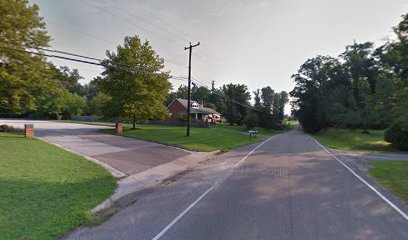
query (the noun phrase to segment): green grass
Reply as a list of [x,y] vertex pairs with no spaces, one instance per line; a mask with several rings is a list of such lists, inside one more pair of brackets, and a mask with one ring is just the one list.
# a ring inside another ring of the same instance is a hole
[[[236,125],[230,126],[226,124],[211,125],[211,128],[191,128],[191,132],[190,137],[186,138],[186,127],[184,126],[143,125],[136,125],[139,129],[133,130],[131,124],[123,124],[124,128],[124,135],[130,137],[167,144],[173,145],[192,150],[202,151],[206,151],[206,152],[218,150],[227,151],[234,148],[258,142],[267,137],[276,134],[275,130],[270,130],[259,127],[255,128],[259,133],[257,138],[250,139],[246,127],[243,125],[240,126]],[[115,123],[103,122],[90,122],[66,120],[60,120],[59,122],[77,123],[84,124],[110,126],[115,126]],[[110,129],[102,130],[101,131],[108,133],[114,134],[114,130]]]
[[[186,137],[186,127],[154,125],[138,125],[139,129],[135,130],[129,129],[124,130],[124,136],[134,137],[140,139],[158,142],[177,146],[188,149],[200,151],[212,151],[219,150],[226,151],[238,147],[254,143],[261,141],[264,137],[273,135],[276,132],[269,130],[258,128],[259,134],[257,138],[250,138],[244,126],[213,125],[211,128],[191,128],[190,137]],[[114,133],[114,130],[102,130],[105,132]],[[129,127],[127,124],[125,127]]]
[[341,129],[329,128],[330,129],[325,129],[316,134],[312,135],[314,138],[322,144],[331,148],[342,150],[365,151],[390,152],[398,152],[398,149],[391,144],[383,140],[384,134],[384,130],[370,130],[370,134],[365,134],[360,130]]
[[371,161],[370,163],[372,166],[369,171],[370,175],[371,175],[379,181],[382,186],[388,189],[403,200],[404,202],[408,204],[408,161]]
[[0,133],[0,235],[0,239],[54,239],[62,236],[72,229],[87,222],[91,215],[90,210],[113,193],[116,185],[115,180],[105,169],[79,156],[36,139],[27,139],[16,133]]

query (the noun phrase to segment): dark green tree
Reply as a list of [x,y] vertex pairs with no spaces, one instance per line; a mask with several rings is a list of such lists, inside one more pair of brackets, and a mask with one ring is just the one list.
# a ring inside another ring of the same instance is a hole
[[52,78],[51,65],[47,63],[45,57],[34,55],[24,51],[31,47],[47,47],[50,40],[43,18],[38,15],[39,8],[36,4],[30,5],[27,0],[2,0],[0,3],[0,17],[1,15],[0,27],[0,115],[21,114],[36,110],[41,104],[48,101],[52,101],[55,95],[59,93],[60,84]]
[[250,94],[246,85],[240,84],[234,84],[230,83],[230,84],[223,85],[221,94],[225,97],[225,112],[222,113],[230,124],[241,124],[248,111],[250,107],[249,101],[251,98]]
[[148,41],[142,42],[138,36],[125,37],[123,46],[118,46],[116,52],[107,51],[107,60],[101,62],[105,69],[103,73],[103,78],[100,82],[101,91],[110,96],[109,110],[104,114],[108,116],[124,118],[132,120],[134,129],[136,126],[136,121],[140,120],[157,119],[165,119],[168,115],[168,111],[164,104],[171,86],[169,79],[169,73],[163,72],[164,64],[164,60],[157,55],[150,45]]

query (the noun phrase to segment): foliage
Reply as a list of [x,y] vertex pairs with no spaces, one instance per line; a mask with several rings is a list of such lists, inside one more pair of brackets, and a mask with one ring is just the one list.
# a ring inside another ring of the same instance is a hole
[[3,18],[0,22],[0,34],[1,38],[0,45],[0,112],[3,114],[21,114],[36,109],[39,100],[46,98],[48,93],[53,91],[59,87],[51,78],[49,66],[46,62],[44,57],[36,56],[24,51],[28,45],[35,47],[47,47],[50,39],[47,33],[44,21],[38,14],[39,9],[37,5],[29,5],[28,0],[2,0],[0,3],[0,14]]
[[132,37],[125,37],[123,46],[118,46],[116,53],[107,51],[107,60],[101,62],[105,69],[103,73],[103,78],[99,83],[102,91],[111,97],[109,104],[109,111],[104,114],[113,117],[121,117],[133,120],[134,127],[137,120],[156,119],[163,119],[169,114],[164,104],[171,85],[169,81],[169,74],[162,71],[164,67],[164,60],[157,55],[150,45],[148,41],[142,42],[138,36]]
[[182,113],[178,115],[177,116],[177,120],[181,122],[187,122],[188,121],[188,117],[187,113]]
[[60,66],[58,70],[56,67],[52,66],[52,70],[55,72],[54,79],[59,80],[64,88],[70,92],[81,96],[85,96],[86,92],[84,91],[86,91],[85,87],[80,84],[79,81],[84,78],[78,73],[80,72],[76,69],[72,69],[71,71],[68,67],[64,66]]
[[246,126],[248,130],[250,130],[257,126],[258,126],[259,122],[259,118],[257,113],[253,112],[248,112],[243,121]]
[[99,116],[103,116],[103,112],[106,111],[107,111],[108,104],[111,99],[111,97],[107,95],[102,92],[99,92],[96,96],[92,97],[90,101],[89,102],[89,113],[92,115]]
[[61,97],[62,101],[62,103],[61,112],[65,119],[69,119],[71,116],[75,115],[81,115],[86,107],[87,104],[84,98],[76,94],[71,93],[65,90]]
[[395,144],[400,150],[408,150],[408,129],[403,129],[402,124],[396,123],[395,123],[387,129],[384,134],[384,140],[391,143]]
[[317,132],[322,128],[330,126],[352,128],[363,128],[366,133],[368,128],[383,129],[396,123],[404,129],[408,128],[408,114],[406,110],[408,106],[408,42],[407,35],[408,18],[405,14],[402,21],[394,30],[398,37],[397,41],[389,42],[375,49],[373,42],[355,43],[346,47],[345,51],[336,58],[325,56],[320,56],[307,60],[292,77],[296,85],[290,94],[293,98],[293,111],[306,132]]
[[84,92],[84,97],[89,101],[91,101],[94,97],[98,95],[100,91],[100,88],[98,84],[98,83],[103,79],[99,76],[95,78],[88,83],[83,86]]
[[8,126],[10,125],[2,124],[4,125],[0,125],[0,132],[18,132],[18,129],[17,129],[12,126]]
[[243,120],[247,113],[250,106],[249,100],[251,99],[250,94],[246,85],[242,84],[234,84],[230,83],[222,86],[222,94],[229,100],[225,100],[225,111],[226,112],[222,113],[230,124],[241,124]]
[[58,239],[73,229],[84,223],[90,210],[112,194],[115,189],[115,181],[109,173],[100,166],[77,155],[36,139],[26,139],[21,135],[6,133],[0,133],[0,150],[1,160],[0,174],[2,181],[0,181],[0,239]]

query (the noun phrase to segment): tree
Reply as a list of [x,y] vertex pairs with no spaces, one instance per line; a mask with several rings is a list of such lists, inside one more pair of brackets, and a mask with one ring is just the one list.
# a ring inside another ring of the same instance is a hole
[[30,47],[47,47],[50,40],[43,18],[38,15],[39,8],[36,4],[30,5],[27,0],[2,0],[0,3],[0,14],[2,18],[0,22],[0,34],[1,38],[0,45],[0,111],[2,115],[17,114],[22,114],[35,110],[47,99],[49,94],[57,92],[60,87],[59,83],[52,78],[51,66],[46,61],[45,57],[34,55],[24,51]]
[[300,68],[297,73],[292,76],[296,84],[295,88],[289,94],[294,98],[293,103],[295,107],[295,115],[296,117],[302,125],[303,129],[307,132],[316,132],[325,126],[325,117],[321,107],[324,90],[322,86],[327,78],[326,76],[327,68],[332,65],[333,58],[328,57],[319,56],[307,60]]
[[142,42],[137,35],[132,37],[125,37],[123,46],[118,46],[116,53],[107,51],[107,59],[102,62],[104,69],[103,78],[100,82],[101,90],[112,98],[109,102],[109,111],[105,113],[107,115],[131,119],[133,123],[133,128],[136,128],[136,120],[161,119],[168,117],[168,111],[164,104],[169,90],[171,89],[171,85],[169,81],[170,75],[166,72],[162,72],[164,67],[164,60],[157,55],[150,45],[148,41]]
[[74,115],[81,115],[83,112],[86,106],[86,102],[84,98],[76,94],[68,92],[67,90],[64,90],[62,97],[63,103],[61,108],[61,112],[64,117],[64,119],[69,119]]
[[225,104],[226,108],[224,113],[223,113],[230,124],[241,124],[243,119],[247,112],[250,107],[249,101],[251,97],[249,92],[247,86],[242,84],[234,84],[230,83],[230,84],[223,85],[222,89],[222,93],[226,99]]
[[103,79],[99,76],[97,77],[96,77],[88,83],[83,86],[84,97],[89,101],[91,101],[94,97],[98,95],[100,91],[99,82]]
[[167,97],[166,104],[167,106],[173,101],[178,98],[185,99],[189,98],[188,97],[188,87],[184,85],[180,85],[176,91],[171,91],[169,92]]
[[288,95],[288,93],[284,91],[283,91],[279,93],[275,93],[274,99],[274,108],[273,106],[274,112],[273,116],[274,115],[276,120],[281,121],[283,120],[284,116],[284,109],[289,100]]
[[253,112],[248,112],[243,121],[246,126],[248,130],[250,130],[257,126],[259,122],[259,117],[257,113]]
[[104,112],[108,111],[107,109],[109,102],[110,100],[111,102],[111,97],[107,95],[102,92],[99,92],[98,94],[89,101],[89,113],[92,115],[99,116],[103,116]]
[[263,107],[261,102],[260,91],[258,88],[257,90],[253,92],[254,96],[254,100],[255,102],[254,107],[255,111],[259,112],[263,110]]
[[274,93],[275,93],[273,89],[269,86],[262,88],[261,91],[262,92],[261,96],[264,108],[267,113],[269,113],[273,110],[272,109],[274,102]]
[[196,101],[200,103],[203,102],[203,103],[207,103],[207,100],[209,100],[211,92],[210,91],[210,90],[205,87],[201,86],[198,86],[194,85],[192,89],[192,91],[191,98]]
[[86,92],[84,91],[86,90],[84,86],[82,86],[79,82],[79,81],[84,78],[78,73],[80,72],[76,69],[72,69],[71,71],[68,67],[64,66],[62,66],[58,68],[52,67],[53,71],[55,71],[54,79],[56,79],[60,81],[63,87],[69,91],[70,92],[81,96],[85,96]]

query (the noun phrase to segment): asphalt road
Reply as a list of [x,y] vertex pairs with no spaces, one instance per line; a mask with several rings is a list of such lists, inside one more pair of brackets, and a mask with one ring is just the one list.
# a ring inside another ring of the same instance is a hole
[[[324,239],[408,239],[408,221],[385,201],[340,163],[333,158],[311,139],[298,129],[289,133],[276,136],[256,149],[246,158],[247,154],[257,146],[248,146],[231,151],[220,158],[168,185],[158,187],[139,198],[137,202],[116,214],[109,220],[98,227],[81,229],[70,234],[66,239],[170,239],[174,240],[227,239],[309,239],[313,240]],[[227,169],[243,160],[240,165],[232,170]],[[406,214],[406,205],[402,209]]]

